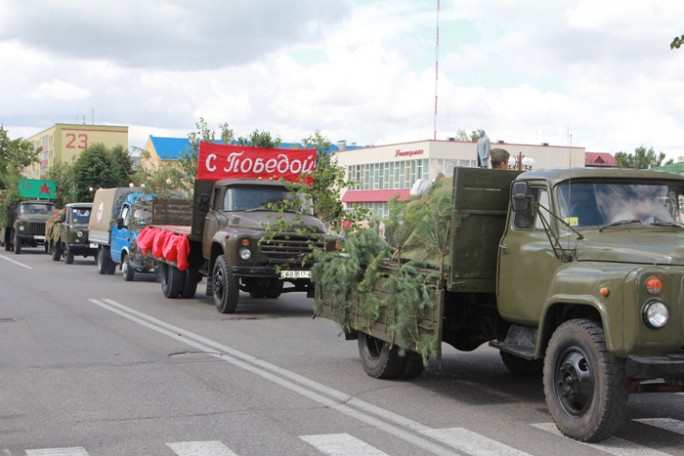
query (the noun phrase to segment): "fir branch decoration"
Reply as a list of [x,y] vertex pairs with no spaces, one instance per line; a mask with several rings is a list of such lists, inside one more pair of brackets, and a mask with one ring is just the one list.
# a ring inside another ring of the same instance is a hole
[[372,335],[375,323],[385,324],[384,339],[399,343],[401,353],[407,349],[420,353],[425,363],[438,353],[439,341],[431,325],[425,323],[431,321],[436,310],[446,271],[445,260],[448,256],[450,219],[452,207],[449,186],[438,180],[424,196],[404,201],[393,199],[390,203],[390,216],[386,223],[386,241],[380,238],[375,230],[357,230],[350,234],[341,251],[317,253],[317,263],[312,270],[312,280],[317,283],[315,315],[324,315],[339,322],[345,331],[360,330]]

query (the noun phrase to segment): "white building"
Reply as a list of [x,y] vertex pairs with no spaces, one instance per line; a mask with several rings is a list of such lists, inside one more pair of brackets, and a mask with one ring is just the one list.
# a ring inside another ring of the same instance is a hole
[[[353,187],[342,190],[342,202],[348,207],[353,204],[371,209],[376,216],[384,218],[388,216],[388,202],[393,196],[398,194],[400,199],[406,198],[413,184],[420,178],[432,180],[440,174],[451,175],[454,167],[476,167],[476,143],[472,142],[437,140],[424,140],[413,142],[389,145],[349,149],[340,148],[334,155],[338,164],[345,169],[347,178],[353,181]],[[520,144],[511,144],[500,142],[492,142],[491,147],[506,149],[511,155],[510,166],[514,167],[513,157],[517,160],[526,156],[534,159],[536,169],[547,168],[585,167],[585,147]]]

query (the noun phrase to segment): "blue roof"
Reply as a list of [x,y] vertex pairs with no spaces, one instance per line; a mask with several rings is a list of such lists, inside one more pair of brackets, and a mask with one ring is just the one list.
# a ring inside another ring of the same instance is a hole
[[[158,137],[150,135],[150,140],[157,155],[163,160],[178,160],[183,154],[192,152],[191,144],[189,138]],[[303,145],[299,143],[288,143],[283,142],[278,146],[284,149],[303,148]],[[336,152],[340,150],[337,145],[331,144],[329,152]],[[353,146],[347,145],[345,150],[352,150],[362,148],[358,146]],[[219,139],[216,143],[223,143]],[[232,144],[238,144],[234,140]]]
[[177,160],[185,153],[191,153],[192,150],[189,138],[181,138],[157,137],[150,135],[150,140],[157,155],[163,160]]

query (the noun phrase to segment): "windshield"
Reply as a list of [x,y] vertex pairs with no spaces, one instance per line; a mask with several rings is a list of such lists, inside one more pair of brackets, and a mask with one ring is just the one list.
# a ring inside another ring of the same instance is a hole
[[20,214],[28,215],[29,214],[40,214],[51,215],[54,210],[54,206],[51,204],[23,204],[19,206],[19,210]]
[[241,211],[265,209],[271,209],[275,210],[284,206],[286,209],[312,214],[311,206],[301,197],[295,196],[284,187],[276,187],[234,186],[227,189],[222,208],[223,211]]
[[90,214],[90,208],[71,208],[70,217],[72,223],[77,224],[86,224],[89,222]]
[[631,221],[646,224],[670,224],[682,222],[681,206],[684,201],[684,186],[680,183],[661,182],[648,184],[629,182],[613,182],[604,180],[595,182],[566,182],[559,185],[556,191],[561,218],[571,226],[578,227],[602,226],[614,223]]

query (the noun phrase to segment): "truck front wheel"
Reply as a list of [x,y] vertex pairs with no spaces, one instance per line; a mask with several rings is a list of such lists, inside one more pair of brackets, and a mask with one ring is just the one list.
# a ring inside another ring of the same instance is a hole
[[399,354],[399,347],[395,345],[391,346],[389,343],[373,337],[364,333],[358,333],[358,344],[359,352],[364,370],[370,377],[381,379],[412,378],[416,377],[422,373],[424,369],[422,358],[418,353],[411,351],[406,351],[403,357]]
[[14,253],[16,254],[20,254],[22,249],[21,248],[21,243],[20,239],[17,234],[17,236],[15,236],[14,247]]
[[576,319],[565,322],[556,329],[548,345],[544,365],[544,389],[547,405],[550,413],[560,431],[567,436],[582,441],[593,442],[609,438],[623,423],[628,394],[624,370],[624,361],[607,351],[603,329],[594,322],[583,319]]
[[65,260],[65,264],[73,264],[74,260],[74,253],[72,250],[68,250],[66,251]]
[[213,301],[218,311],[225,314],[230,313],[234,313],[237,307],[239,295],[238,279],[233,273],[231,269],[227,264],[224,256],[220,255],[216,259],[212,275]]
[[134,267],[131,265],[128,253],[124,255],[122,259],[121,266],[122,274],[124,281],[134,281],[135,272]]

